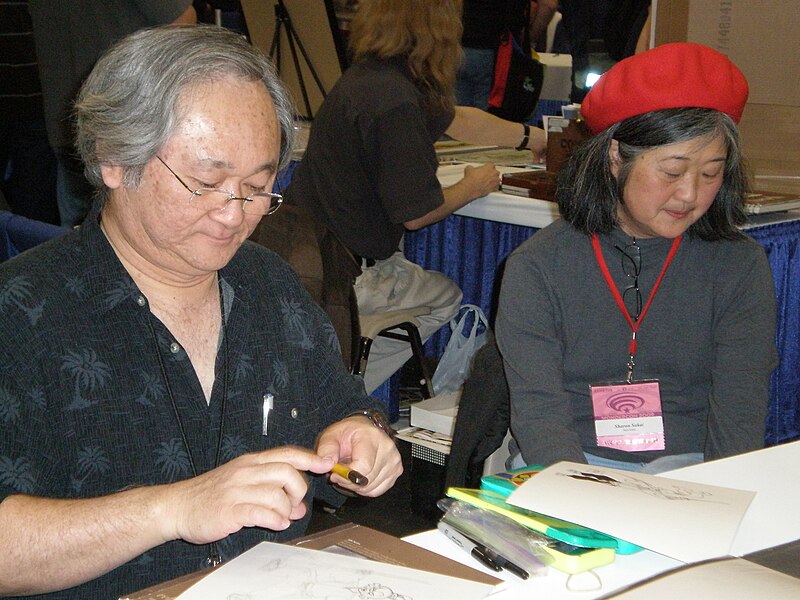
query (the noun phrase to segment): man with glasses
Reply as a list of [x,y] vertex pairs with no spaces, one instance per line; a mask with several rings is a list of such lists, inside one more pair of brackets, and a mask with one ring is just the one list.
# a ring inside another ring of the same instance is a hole
[[[269,62],[238,35],[220,28],[186,26],[143,30],[124,39],[102,57],[84,85],[76,106],[78,141],[88,176],[103,196],[79,230],[24,254],[0,266],[0,541],[0,595],[32,595],[43,598],[115,598],[144,587],[231,558],[263,540],[285,540],[302,533],[310,515],[305,504],[336,485],[367,496],[378,496],[392,485],[403,469],[379,403],[365,395],[363,382],[344,371],[333,329],[286,263],[264,248],[246,240],[259,221],[279,208],[282,196],[271,191],[276,175],[290,158],[293,110]],[[329,471],[338,463],[348,463],[369,480],[360,487]]]

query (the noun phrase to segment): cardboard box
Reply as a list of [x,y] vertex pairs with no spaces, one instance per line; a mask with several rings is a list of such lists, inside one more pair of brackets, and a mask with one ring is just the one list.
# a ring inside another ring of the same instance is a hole
[[[286,14],[277,19],[278,3],[259,0],[242,0],[241,4],[251,41],[259,49],[273,60],[279,75],[291,94],[299,115],[304,118],[312,119],[328,93],[346,68],[346,52],[331,0],[284,0],[281,10],[285,8]],[[293,54],[297,55],[299,73],[295,64]]]
[[800,14],[796,0],[765,0],[758,2],[746,0],[663,0],[653,3],[655,17],[653,25],[654,46],[677,41],[688,41],[707,45],[727,55],[743,72],[749,83],[750,95],[740,125],[746,157],[754,172],[754,187],[773,191],[798,192],[797,187],[780,185],[783,178],[800,175],[800,76],[800,55],[797,51],[798,28],[800,24]]
[[452,437],[461,393],[461,391],[443,394],[434,397],[411,405],[410,416],[410,422],[411,426],[427,429]]

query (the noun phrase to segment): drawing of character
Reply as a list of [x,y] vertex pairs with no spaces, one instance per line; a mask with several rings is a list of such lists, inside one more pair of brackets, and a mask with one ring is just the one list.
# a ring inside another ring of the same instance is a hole
[[348,588],[356,594],[355,598],[359,600],[371,600],[375,599],[384,600],[413,600],[412,598],[396,593],[390,588],[380,583],[370,583],[354,588]]

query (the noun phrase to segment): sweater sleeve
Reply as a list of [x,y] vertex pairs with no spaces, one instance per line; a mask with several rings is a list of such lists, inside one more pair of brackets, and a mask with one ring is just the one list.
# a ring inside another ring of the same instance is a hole
[[511,414],[511,431],[520,448],[526,464],[551,464],[559,461],[586,462],[578,434],[574,426],[571,400],[563,386],[563,340],[560,333],[562,316],[557,296],[547,274],[525,250],[524,246],[508,259],[501,289],[496,324],[496,334],[503,361],[510,392]]
[[777,364],[777,353],[775,345],[775,289],[769,265],[762,250],[747,242],[741,246],[750,250],[742,259],[735,272],[721,273],[715,284],[721,289],[715,294],[714,352],[712,386],[709,401],[708,432],[705,449],[706,461],[763,448],[769,397],[769,382],[771,374]]

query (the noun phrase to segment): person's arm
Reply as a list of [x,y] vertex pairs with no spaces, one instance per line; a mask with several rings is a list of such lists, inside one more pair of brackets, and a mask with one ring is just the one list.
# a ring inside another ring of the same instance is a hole
[[183,13],[172,22],[172,24],[197,24],[197,14],[193,6],[189,5]]
[[[528,136],[524,124],[504,120],[474,107],[456,106],[454,119],[446,131],[451,138],[472,144],[505,146],[518,148],[522,146],[531,150],[535,160],[541,160],[546,147],[543,129],[528,126]],[[478,167],[466,166],[464,178],[455,184],[443,190],[444,200],[440,206],[421,217],[403,222],[406,229],[415,230],[439,221],[476,199],[495,191],[500,188],[500,174],[493,164],[485,164]]]
[[188,0],[133,0],[137,8],[146,18],[150,25],[163,25],[170,24],[174,25],[183,24],[197,24],[198,20],[196,11],[192,2]]
[[720,271],[720,282],[715,286],[722,291],[715,297],[716,313],[720,315],[713,328],[715,354],[709,403],[708,432],[705,450],[705,459],[710,460],[747,452],[764,447],[765,421],[768,409],[770,376],[778,362],[775,345],[775,290],[770,266],[759,248],[758,256],[742,257],[734,261],[737,265],[737,272]]
[[511,416],[511,430],[526,463],[547,465],[563,460],[581,463],[586,462],[571,410],[571,399],[564,386],[563,337],[560,321],[561,310],[548,273],[526,252],[517,252],[508,259],[502,283],[496,320],[496,338],[502,357],[510,394]]
[[514,148],[518,148],[525,142],[523,147],[532,151],[534,160],[541,160],[544,156],[546,149],[545,133],[541,128],[529,127],[529,138],[525,141],[525,130],[522,123],[507,121],[474,107],[455,106],[455,118],[446,131],[447,135],[457,140],[468,143],[480,145],[493,145]]
[[129,489],[109,496],[87,499],[50,499],[18,494],[7,496],[0,504],[0,547],[5,548],[0,558],[0,595],[27,595],[64,589],[94,579],[150,549],[171,540],[180,539],[196,544],[204,544],[219,540],[244,527],[262,527],[276,531],[286,529],[292,520],[303,517],[307,511],[302,501],[307,491],[307,483],[301,472],[325,473],[334,465],[332,460],[298,448],[281,448],[242,456],[200,476],[172,484]]
[[531,44],[534,49],[541,45],[547,51],[545,47],[547,29],[557,10],[558,4],[558,0],[539,0],[531,2],[531,9],[530,32]]
[[469,165],[465,167],[464,177],[455,184],[443,190],[444,201],[439,207],[418,218],[404,222],[405,228],[412,231],[439,221],[445,218],[460,208],[474,200],[497,190],[500,186],[500,174],[493,164],[484,164],[477,167]]
[[[546,147],[543,129],[528,126],[528,136],[524,124],[504,120],[474,107],[456,106],[454,119],[446,131],[447,135],[457,140],[473,144],[507,146],[518,148],[522,146],[533,151],[534,160],[541,160]],[[440,206],[421,217],[403,222],[406,229],[415,230],[442,220],[463,206],[498,189],[500,185],[500,174],[493,164],[485,164],[478,167],[466,166],[464,178],[455,184],[443,190],[444,200]]]

